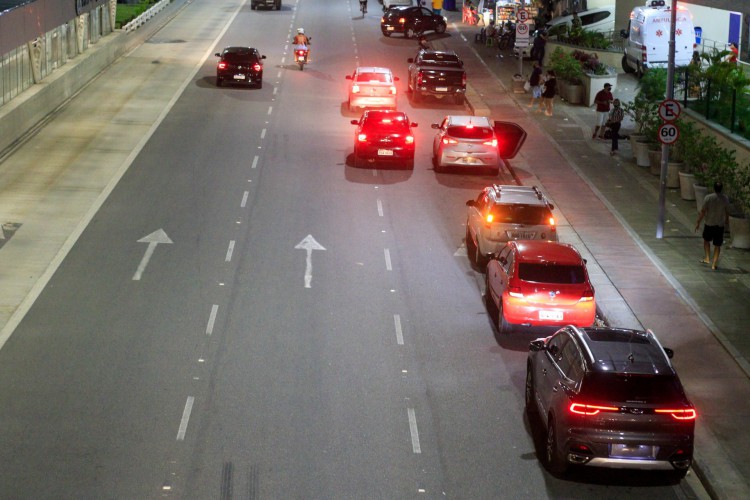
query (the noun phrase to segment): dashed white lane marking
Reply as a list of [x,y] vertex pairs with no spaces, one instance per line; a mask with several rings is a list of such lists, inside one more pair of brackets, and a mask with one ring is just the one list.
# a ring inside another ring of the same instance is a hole
[[377,206],[378,214],[381,218],[384,215],[382,201],[379,199],[377,199]]
[[206,333],[207,335],[211,335],[213,331],[214,326],[218,310],[218,305],[214,304],[212,307],[208,322],[206,329]]
[[272,114],[273,106],[269,106],[267,114],[270,115]]
[[[256,155],[253,160],[251,167],[253,169],[255,169],[256,168],[258,163],[259,157]],[[262,131],[265,132],[265,129]]]
[[188,395],[186,402],[183,412],[177,435],[176,440],[178,441],[182,441],[184,440],[188,424],[192,408],[194,401],[194,397]]
[[385,260],[386,264],[386,268],[388,271],[392,271],[391,259],[389,249],[385,248],[384,251]]
[[245,208],[246,206],[249,194],[248,190],[243,193],[243,197],[241,203],[241,208]]
[[273,95],[276,95],[278,91],[278,87],[274,87],[273,91]]
[[397,342],[398,345],[403,345],[404,343],[402,328],[401,322],[399,314],[394,314],[394,319],[395,327]]
[[421,447],[420,447],[418,431],[415,413],[415,410],[412,408],[408,408],[408,415],[410,431],[413,451],[416,454],[421,454]]
[[235,240],[230,240],[228,247],[227,254],[226,252],[225,262],[230,262],[233,254],[233,252],[235,245]]
[[[280,70],[277,74],[277,78],[281,78],[282,74]],[[284,61],[284,58],[282,58],[282,65]]]
[[262,129],[261,135],[261,139],[263,139],[265,137],[266,133],[266,129],[264,129],[266,128]]

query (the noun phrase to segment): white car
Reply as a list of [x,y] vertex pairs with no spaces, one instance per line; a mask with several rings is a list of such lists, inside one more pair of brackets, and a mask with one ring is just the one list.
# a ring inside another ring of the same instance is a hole
[[348,96],[348,107],[352,112],[358,108],[383,108],[396,109],[397,103],[397,91],[395,83],[399,79],[393,76],[392,71],[388,68],[363,66],[356,68],[352,75],[347,75],[346,79],[351,81]]
[[433,142],[433,161],[436,173],[447,167],[468,168],[490,170],[494,176],[499,173],[499,154],[497,138],[492,124],[487,117],[465,115],[447,115],[440,124],[435,123],[430,126],[438,131]]

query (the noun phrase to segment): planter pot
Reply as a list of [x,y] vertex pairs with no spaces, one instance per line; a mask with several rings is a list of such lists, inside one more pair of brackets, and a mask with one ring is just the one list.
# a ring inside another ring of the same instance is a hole
[[634,154],[636,161],[636,165],[643,167],[649,167],[650,163],[648,153],[648,148],[649,144],[647,142],[637,141],[637,139],[634,143]]
[[708,193],[708,187],[697,184],[692,185],[694,189],[694,193],[696,204],[696,208],[699,213],[703,205],[703,201]]
[[565,80],[559,79],[557,81],[557,94],[561,99],[566,100],[567,100],[567,89],[569,85]]
[[631,153],[633,158],[635,158],[635,154],[636,148],[635,144],[640,140],[645,140],[646,136],[644,135],[634,133],[629,136],[629,141],[631,148]]
[[680,187],[679,173],[684,166],[683,162],[678,162],[670,161],[667,165],[667,174],[666,187],[671,189],[675,189]]
[[694,184],[694,175],[692,174],[680,171],[678,175],[679,177],[680,195],[683,200],[695,200],[695,194],[693,186]]
[[568,83],[567,86],[565,95],[567,100],[569,104],[575,104],[577,105],[583,103],[584,93],[585,89],[583,85],[579,84],[574,84]]
[[592,75],[584,74],[583,82],[585,87],[584,104],[589,107],[594,104],[596,94],[603,89],[605,82],[613,85],[611,90],[614,94],[617,86],[617,75]]
[[740,216],[729,216],[729,226],[731,237],[731,244],[732,248],[746,249],[750,248],[750,217]]
[[662,155],[661,150],[648,150],[649,161],[650,171],[652,175],[660,176],[661,172],[661,161]]

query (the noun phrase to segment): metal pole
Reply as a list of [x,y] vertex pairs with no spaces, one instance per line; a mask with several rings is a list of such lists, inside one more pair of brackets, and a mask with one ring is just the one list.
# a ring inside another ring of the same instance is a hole
[[[656,239],[662,239],[664,233],[666,194],[667,162],[668,162],[669,148],[667,144],[662,144],[659,195],[658,219],[657,224]],[[669,52],[668,56],[666,97],[669,101],[674,98],[674,81],[675,59],[675,38],[676,24],[677,0],[672,0],[670,24]]]

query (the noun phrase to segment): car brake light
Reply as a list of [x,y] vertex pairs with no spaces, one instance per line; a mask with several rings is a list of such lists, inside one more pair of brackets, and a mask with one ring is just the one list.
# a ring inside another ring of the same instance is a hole
[[486,218],[486,221],[488,224],[493,222],[494,218],[493,214],[488,214]]
[[227,63],[223,62],[219,62],[218,64],[218,68],[224,70],[222,69],[226,69],[227,65]]
[[671,416],[677,420],[692,420],[696,419],[697,415],[695,409],[656,409],[654,413],[663,414],[671,414]]
[[569,408],[571,412],[576,414],[590,416],[596,415],[602,411],[611,412],[615,412],[620,410],[616,407],[606,406],[591,405],[579,403],[572,403]]
[[416,84],[418,86],[419,86],[423,84],[423,73],[421,70],[417,73]]
[[398,92],[397,91],[395,86],[391,86],[390,88],[390,92],[393,96],[394,95]]
[[405,142],[408,144],[413,144],[414,142],[414,138],[412,135],[409,135],[405,136]]
[[443,144],[458,144],[458,141],[455,139],[447,137],[444,137],[442,140]]
[[360,142],[364,142],[368,139],[367,138],[366,134],[362,133],[359,133],[357,137],[358,141]]
[[465,72],[462,75],[462,86],[465,88],[467,81],[467,76]]
[[359,93],[360,91],[360,90],[359,86],[355,84],[355,85],[352,86],[352,93]]
[[399,24],[405,24],[406,20],[406,19],[402,17],[403,18],[399,18]]
[[493,147],[497,147],[497,139],[493,139],[488,141],[483,142],[483,145],[491,146]]
[[548,224],[551,226],[555,226],[556,224],[555,218],[551,217],[548,220]]
[[471,123],[467,124],[465,128],[469,129],[473,129],[474,127],[475,126]]
[[516,298],[523,298],[524,296],[522,292],[520,287],[516,287],[510,286],[508,288],[508,292],[509,296]]
[[262,68],[262,67],[259,63],[255,63],[253,66],[253,70],[256,71],[256,72],[261,70]]
[[389,118],[383,118],[381,122],[381,123],[386,124],[391,124],[392,122],[393,121]]
[[593,289],[589,288],[586,288],[582,294],[582,296],[579,301],[580,302],[586,302],[593,301],[594,299],[594,293]]

